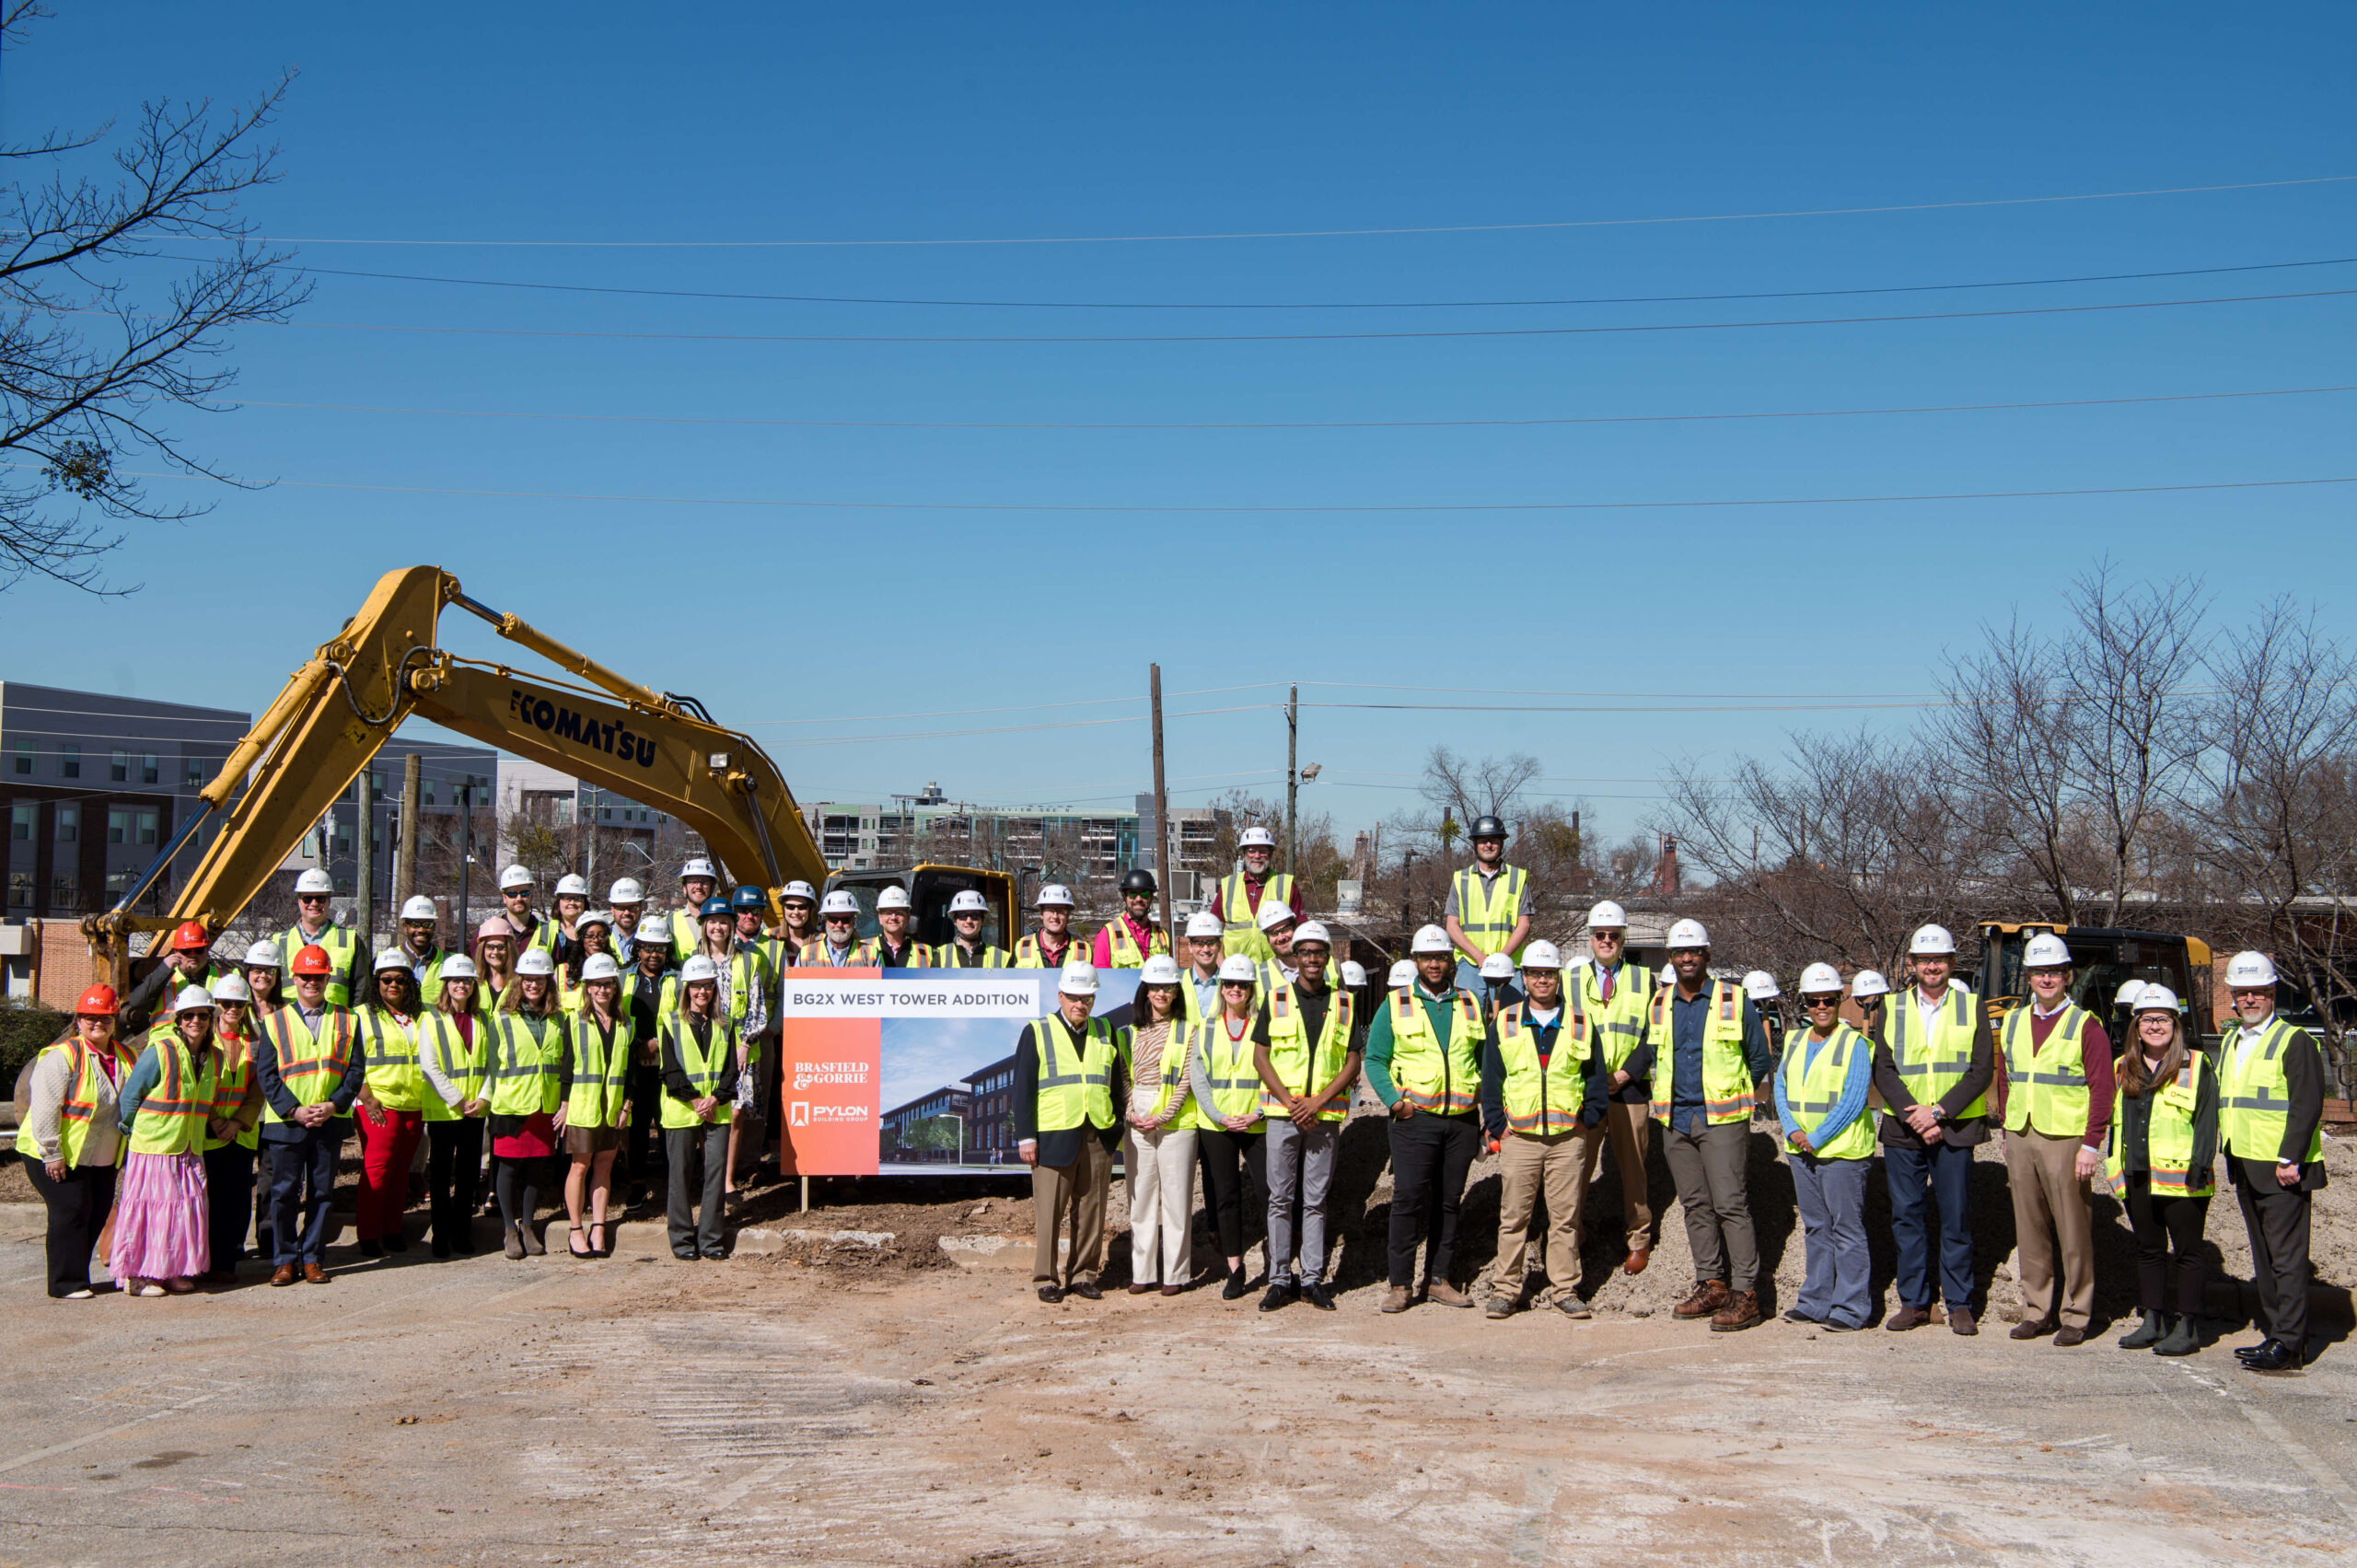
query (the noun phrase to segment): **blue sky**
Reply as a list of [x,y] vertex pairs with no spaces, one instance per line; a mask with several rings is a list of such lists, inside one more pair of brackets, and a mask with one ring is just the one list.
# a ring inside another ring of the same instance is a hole
[[[1403,807],[1427,747],[1527,751],[1614,837],[1647,818],[1666,764],[1775,746],[1788,726],[1904,725],[1906,710],[1840,708],[1859,693],[1921,693],[1985,620],[2052,614],[2056,586],[2107,553],[2136,573],[2203,572],[2223,610],[2348,582],[2351,486],[1754,508],[1490,512],[1051,513],[1038,505],[1367,506],[1975,494],[2347,476],[2352,394],[1816,419],[1334,429],[986,429],[970,425],[1560,419],[2061,401],[2313,388],[2351,382],[2350,296],[1931,321],[1507,337],[1240,343],[795,343],[747,337],[1216,334],[1605,327],[2003,309],[2357,288],[2351,265],[2089,284],[1804,298],[1425,309],[1064,309],[688,299],[322,276],[298,324],[244,336],[237,396],[264,405],[171,422],[201,452],[275,489],[229,495],[201,523],[140,531],[118,568],[145,592],[110,604],[29,584],[5,598],[7,677],[258,709],[385,569],[423,561],[651,684],[692,693],[767,744],[805,797],[869,798],[937,779],[955,796],[994,801],[1123,800],[1150,778],[1143,723],[1012,728],[1136,715],[1150,659],[1173,695],[1175,796],[1276,784],[1284,726],[1269,682],[1305,681],[1305,702],[1453,702],[1386,685],[1595,693],[1801,694],[1821,711],[1563,714],[1309,708],[1302,755],[1327,769],[1304,803],[1357,827]],[[288,64],[303,71],[279,129],[284,178],[254,212],[316,267],[601,287],[928,299],[1218,303],[1524,300],[1863,289],[2310,261],[2357,254],[2357,182],[2021,205],[2014,199],[2357,175],[2343,80],[2354,27],[2342,7],[606,7],[95,6],[69,1],[6,65],[0,122],[16,137],[159,94],[247,97]],[[1563,223],[1585,227],[1120,243],[777,246],[776,241],[1003,239]],[[683,498],[990,504],[979,513],[540,499],[317,485]],[[1923,211],[1644,225],[1592,221],[1990,202]],[[450,624],[461,651],[490,652],[487,628]]]

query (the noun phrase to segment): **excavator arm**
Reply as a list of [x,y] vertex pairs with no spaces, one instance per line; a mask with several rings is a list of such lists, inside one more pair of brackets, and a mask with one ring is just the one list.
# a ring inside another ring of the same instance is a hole
[[[777,768],[750,738],[718,726],[693,699],[651,691],[522,623],[465,596],[456,577],[430,565],[388,573],[336,637],[314,652],[200,794],[203,804],[113,909],[83,922],[96,955],[119,981],[125,976],[127,935],[199,920],[215,934],[230,923],[276,871],[289,853],[412,714],[674,815],[701,836],[735,880],[764,886],[774,910],[787,880],[824,881],[826,866]],[[593,685],[595,690],[451,655],[437,643],[438,616],[447,604],[481,615],[504,635]],[[223,813],[227,819],[165,914],[140,916],[130,911],[207,819]]]

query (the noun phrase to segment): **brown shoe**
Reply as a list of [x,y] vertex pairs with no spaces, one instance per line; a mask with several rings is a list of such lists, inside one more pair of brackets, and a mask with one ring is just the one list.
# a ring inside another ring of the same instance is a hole
[[1165,1296],[1175,1296],[1185,1293],[1186,1286],[1179,1284],[1165,1284],[1160,1287],[1160,1294]]
[[2025,1320],[2017,1324],[2010,1330],[2009,1338],[2017,1341],[2027,1341],[2055,1331],[2057,1325],[2052,1319]]
[[1929,1320],[1929,1314],[1925,1309],[1903,1304],[1887,1318],[1885,1328],[1889,1331],[1899,1332],[1908,1331],[1925,1325]]
[[302,1265],[303,1277],[306,1283],[313,1284],[324,1284],[331,1282],[321,1266],[315,1262],[307,1262]]
[[1428,1299],[1438,1304],[1454,1307],[1470,1308],[1477,1305],[1472,1298],[1446,1281],[1435,1279],[1427,1284],[1425,1293]]
[[1625,1273],[1631,1276],[1638,1275],[1644,1272],[1650,1258],[1650,1249],[1642,1248],[1631,1250],[1622,1267]]
[[2077,1327],[2066,1325],[2059,1329],[2053,1336],[2054,1346],[2063,1348],[2074,1347],[2085,1342],[2084,1330]]
[[1386,1314],[1395,1314],[1406,1311],[1411,1304],[1411,1292],[1405,1286],[1394,1286],[1389,1289],[1380,1310]]
[[1975,1315],[1969,1307],[1957,1307],[1949,1308],[1946,1313],[1947,1324],[1953,1333],[1961,1336],[1977,1336],[1979,1330]]
[[279,1264],[274,1270],[269,1282],[272,1286],[285,1286],[295,1284],[299,1277],[296,1265],[290,1264]]
[[1151,1283],[1133,1282],[1127,1289],[1127,1294],[1136,1295],[1149,1294],[1157,1287]]
[[1711,1318],[1711,1328],[1713,1332],[1737,1331],[1758,1324],[1761,1318],[1757,1293],[1749,1291],[1730,1293],[1725,1306]]
[[1711,1280],[1699,1283],[1691,1295],[1674,1308],[1672,1316],[1682,1320],[1712,1316],[1724,1307],[1728,1300],[1727,1286],[1724,1281]]

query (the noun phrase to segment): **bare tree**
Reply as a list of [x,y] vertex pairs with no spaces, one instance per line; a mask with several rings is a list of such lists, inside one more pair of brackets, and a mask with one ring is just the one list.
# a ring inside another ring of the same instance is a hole
[[2005,852],[1994,879],[2038,893],[2061,921],[2076,923],[2076,885],[2072,873],[2073,708],[2065,689],[2063,656],[2052,643],[2027,632],[2017,618],[2003,631],[1987,628],[1980,651],[1950,660],[1945,685],[1946,707],[1935,711],[1930,741],[1938,764],[1964,796],[1963,807],[1993,849]]
[[1509,820],[1520,815],[1527,789],[1541,775],[1542,766],[1535,757],[1520,753],[1484,758],[1477,762],[1460,758],[1445,745],[1435,745],[1428,754],[1420,792],[1433,813],[1429,830],[1445,852],[1449,851],[1472,820],[1485,814]]
[[[156,500],[126,461],[145,455],[193,477],[235,483],[166,432],[159,416],[173,409],[215,412],[234,374],[218,364],[237,326],[283,320],[309,293],[289,253],[259,247],[238,208],[242,195],[274,180],[275,149],[260,142],[291,83],[291,72],[251,104],[215,117],[211,103],[149,102],[120,139],[110,122],[87,134],[52,133],[28,143],[0,145],[6,249],[0,250],[0,449],[10,460],[0,482],[0,591],[34,574],[93,592],[113,592],[101,583],[102,558],[123,541],[114,524],[188,520],[210,507]],[[0,0],[0,48],[16,47],[44,9],[33,0]],[[105,181],[79,170],[83,156],[112,142],[113,176]],[[226,244],[226,251],[198,261],[175,254],[173,246]]]

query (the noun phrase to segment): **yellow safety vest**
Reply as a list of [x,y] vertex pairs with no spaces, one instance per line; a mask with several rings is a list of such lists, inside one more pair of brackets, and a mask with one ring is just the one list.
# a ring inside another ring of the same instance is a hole
[[[1782,1076],[1786,1105],[1803,1132],[1814,1135],[1815,1126],[1834,1109],[1843,1095],[1852,1052],[1872,1053],[1872,1043],[1847,1023],[1838,1023],[1831,1036],[1816,1049],[1815,1063],[1803,1066],[1813,1040],[1806,1030],[1787,1037],[1778,1071]],[[1863,1109],[1829,1144],[1812,1151],[1821,1159],[1864,1160],[1871,1157],[1875,1141],[1869,1120]],[[1801,1152],[1786,1138],[1788,1151]]]
[[[1268,992],[1271,1066],[1289,1089],[1305,1098],[1319,1092],[1341,1073],[1350,1049],[1353,1027],[1353,999],[1348,992],[1328,987],[1329,1005],[1319,1035],[1314,1042],[1309,1039],[1295,984],[1283,981]],[[1318,1121],[1341,1122],[1348,1118],[1348,1094],[1339,1096],[1319,1112]],[[1261,1109],[1271,1116],[1286,1116],[1286,1103],[1262,1084]]]
[[1107,934],[1111,968],[1120,969],[1140,969],[1150,954],[1169,954],[1172,950],[1167,933],[1149,925],[1148,949],[1142,951],[1130,928],[1125,915],[1116,917],[1103,928]]
[[[2167,1083],[2149,1091],[2151,1102],[2147,1129],[2146,1164],[2151,1192],[2155,1196],[2213,1196],[2216,1189],[2212,1168],[2194,1169],[2195,1117],[2201,1084],[2215,1075],[2205,1053],[2194,1049],[2178,1074]],[[2126,1177],[2126,1152],[2122,1144],[2126,1090],[2123,1086],[2115,1089],[2115,1102],[2105,1150],[2107,1175],[2117,1189]]]
[[684,963],[685,959],[698,951],[702,945],[701,917],[695,912],[682,908],[670,912],[668,918],[674,964]]
[[283,958],[282,970],[291,976],[293,960],[305,946],[318,946],[330,956],[331,968],[323,999],[331,1007],[349,1006],[358,948],[356,932],[330,923],[317,937],[303,935],[299,925],[290,926],[277,940]]
[[536,947],[547,951],[554,958],[562,930],[553,914],[536,912],[538,918],[530,935],[518,950],[518,957],[524,952]]
[[1591,1049],[1590,1020],[1576,1004],[1563,1009],[1554,1045],[1542,1063],[1537,1046],[1537,1031],[1528,1022],[1526,1004],[1515,1003],[1499,1010],[1496,1019],[1500,1054],[1504,1069],[1502,1098],[1511,1131],[1537,1136],[1550,1136],[1577,1130],[1585,1097],[1585,1068]]
[[733,1118],[733,1107],[725,1100],[714,1107],[709,1121],[700,1121],[692,1108],[692,1099],[713,1095],[737,1047],[737,1031],[733,1020],[716,1016],[709,1022],[710,1051],[698,1051],[695,1031],[683,1013],[672,1013],[662,1019],[658,1029],[673,1045],[683,1070],[696,1094],[689,1099],[682,1099],[665,1087],[660,1107],[661,1124],[667,1128],[691,1128],[705,1125],[726,1125]]
[[[413,1038],[421,1059],[429,1058],[439,1074],[459,1087],[462,1104],[484,1098],[483,1086],[491,1070],[493,1037],[497,1028],[491,1015],[478,1007],[470,1012],[470,1040],[462,1037],[449,1015],[439,1008],[420,1016]],[[459,1111],[428,1086],[421,1090],[420,1102],[424,1120],[447,1121],[462,1119]]]
[[1625,959],[1619,968],[1610,1002],[1602,1000],[1596,982],[1596,968],[1592,962],[1579,967],[1578,993],[1580,1010],[1587,1015],[1601,1048],[1602,1062],[1608,1074],[1622,1070],[1645,1037],[1647,1014],[1658,979],[1655,973]]
[[1009,967],[1009,955],[1005,949],[985,944],[980,947],[970,955],[955,940],[934,947],[932,954],[934,967],[993,969]]
[[[1756,1090],[1744,1050],[1743,992],[1738,984],[1713,979],[1702,1050],[1702,1088],[1706,1123],[1715,1125],[1748,1121],[1755,1105]],[[1656,1121],[1669,1122],[1675,1096],[1674,1037],[1670,1002],[1677,993],[1674,985],[1656,986],[1649,1009],[1648,1028],[1655,1043],[1656,1067],[1652,1078],[1652,1116]]]
[[1014,967],[1057,969],[1077,958],[1086,961],[1088,952],[1086,945],[1067,930],[1068,944],[1053,961],[1044,956],[1039,935],[1036,933],[1018,938],[1014,950]]
[[1438,1114],[1458,1114],[1473,1108],[1479,1085],[1479,1051],[1486,1030],[1478,1002],[1470,993],[1458,989],[1449,997],[1449,1038],[1445,1044],[1434,1037],[1420,989],[1412,986],[1393,994],[1390,1001],[1393,1039],[1391,1075],[1401,1094],[1417,1109]]
[[521,1117],[555,1111],[560,1098],[560,1078],[567,1052],[568,1016],[558,1010],[537,1017],[517,1011],[494,1015],[495,1040],[492,1064],[489,1110],[494,1115]]
[[1496,877],[1484,879],[1476,864],[1457,870],[1453,877],[1460,930],[1485,957],[1506,949],[1507,942],[1518,920],[1528,876],[1524,869],[1505,865]]
[[[215,1119],[229,1119],[242,1108],[252,1082],[252,1040],[250,1036],[229,1036],[216,1028],[215,1038],[220,1058],[215,1079],[215,1097],[210,1115]],[[258,1128],[249,1126],[231,1140],[215,1139],[208,1129],[202,1141],[204,1153],[234,1144],[250,1150],[258,1147]]]
[[1242,1040],[1230,1040],[1224,1016],[1193,1027],[1190,1038],[1203,1063],[1205,1076],[1213,1091],[1213,1103],[1207,1107],[1198,1102],[1196,1110],[1199,1127],[1226,1131],[1222,1116],[1250,1116],[1254,1120],[1243,1131],[1248,1133],[1264,1131],[1265,1122],[1260,1107],[1265,1089],[1255,1066],[1256,1044],[1248,1019]]
[[418,1068],[414,1018],[406,1022],[388,1009],[371,1005],[357,1013],[365,1051],[366,1083],[380,1108],[390,1110],[417,1111],[425,1087]]
[[208,1048],[203,1067],[198,1066],[186,1041],[176,1034],[147,1048],[157,1057],[161,1075],[145,1097],[133,1121],[128,1141],[128,1153],[167,1156],[198,1152],[203,1141],[206,1119],[211,1114],[217,1093],[217,1055]]
[[[354,1017],[349,1009],[331,1005],[321,1013],[321,1033],[316,1037],[304,1024],[299,1011],[291,1004],[277,1008],[266,1026],[275,1051],[279,1077],[298,1105],[330,1103],[354,1057],[356,1049]],[[261,1116],[266,1123],[284,1123],[284,1120],[266,1098]]]
[[[733,1028],[740,1028],[748,1011],[752,989],[757,985],[766,987],[772,977],[758,955],[742,947],[730,954],[727,1016]],[[678,970],[665,975],[656,1005],[658,1016],[681,1011],[680,997],[684,988]]]
[[612,1028],[601,1025],[592,1013],[585,1012],[574,1016],[571,1029],[574,1051],[571,1083],[567,1102],[567,1127],[618,1127],[626,1092],[633,1033],[629,1016],[618,1013]]
[[[1888,997],[1887,1039],[1897,1072],[1917,1102],[1934,1106],[1969,1072],[1977,1030],[1971,993],[1951,987],[1927,1033],[1922,1023],[1918,988]],[[1960,1112],[1956,1121],[1986,1115],[1986,1091]]]
[[[1218,883],[1218,903],[1215,911],[1225,922],[1225,952],[1231,955],[1240,954],[1260,961],[1273,957],[1273,949],[1261,933],[1257,923],[1258,908],[1248,898],[1246,875],[1240,870],[1230,873]],[[1259,902],[1274,901],[1291,906],[1294,885],[1292,875],[1272,872],[1264,881]]]
[[[2274,1016],[2265,1025],[2256,1044],[2246,1053],[2238,1048],[2247,1031],[2239,1024],[2226,1036],[2222,1047],[2222,1140],[2231,1156],[2278,1164],[2289,1113],[2288,1082],[2282,1057],[2293,1036],[2304,1032]],[[2321,1160],[2320,1127],[2312,1132],[2303,1164]]]
[[1092,1017],[1087,1026],[1086,1046],[1076,1054],[1071,1048],[1068,1032],[1061,1014],[1034,1021],[1030,1028],[1038,1057],[1037,1126],[1039,1132],[1063,1131],[1086,1125],[1103,1130],[1115,1123],[1110,1087],[1112,1069],[1119,1053],[1112,1025],[1107,1018]]
[[2029,1004],[2015,1007],[2006,1016],[2002,1033],[2008,1079],[2004,1128],[2009,1133],[2035,1127],[2047,1136],[2084,1137],[2091,1101],[2081,1048],[2083,1029],[2091,1016],[2074,1004],[2066,1004],[2042,1046],[2033,1050]]
[[[59,1153],[62,1162],[78,1169],[88,1130],[96,1110],[99,1065],[79,1035],[43,1049],[65,1053],[72,1082],[60,1107]],[[28,1124],[20,1124],[15,1145],[17,1153],[29,1162],[41,1159],[40,1147]],[[118,1143],[116,1160],[120,1161],[122,1145]]]
[[1173,1018],[1165,1040],[1154,1080],[1138,1082],[1135,1072],[1135,1027],[1129,1033],[1130,1054],[1127,1059],[1132,1077],[1133,1108],[1149,1119],[1168,1115],[1168,1127],[1180,1130],[1196,1125],[1188,1067],[1194,1046],[1192,1029],[1183,1017]]
[[[427,956],[424,976],[417,981],[422,1007],[430,1008],[438,1003],[442,982],[441,976],[444,964],[451,955],[436,947]],[[412,963],[412,972],[416,966]]]
[[798,968],[831,968],[873,967],[871,960],[867,956],[868,943],[854,941],[838,964],[830,956],[826,938],[822,936],[804,945],[797,956]]

